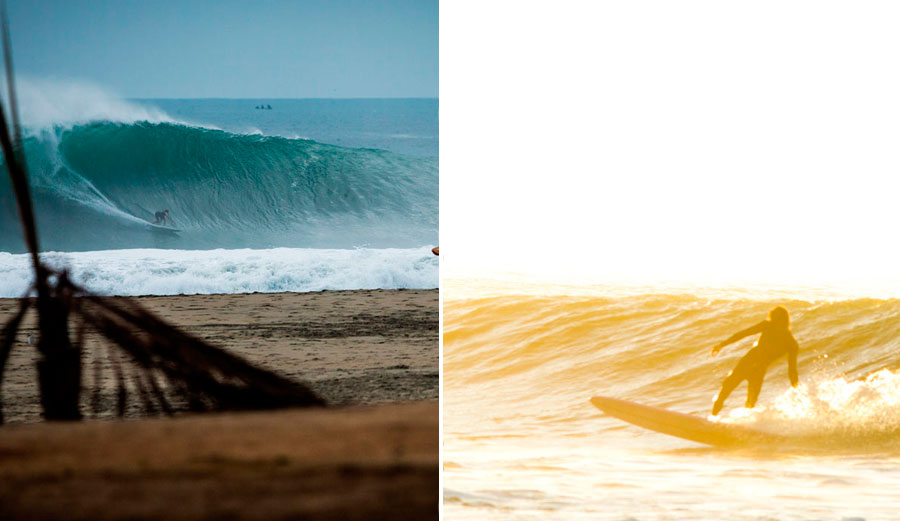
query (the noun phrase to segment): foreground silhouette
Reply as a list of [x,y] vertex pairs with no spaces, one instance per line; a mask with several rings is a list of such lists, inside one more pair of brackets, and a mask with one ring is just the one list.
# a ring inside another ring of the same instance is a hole
[[748,381],[746,408],[753,408],[759,395],[768,366],[781,356],[788,355],[788,373],[792,386],[796,387],[799,381],[797,365],[799,346],[790,329],[790,319],[787,310],[781,306],[777,306],[768,313],[767,319],[751,327],[738,332],[712,348],[712,355],[716,355],[722,348],[743,338],[756,334],[761,335],[753,347],[741,359],[725,380],[713,406],[712,414],[717,415],[721,410],[727,397],[744,380]]

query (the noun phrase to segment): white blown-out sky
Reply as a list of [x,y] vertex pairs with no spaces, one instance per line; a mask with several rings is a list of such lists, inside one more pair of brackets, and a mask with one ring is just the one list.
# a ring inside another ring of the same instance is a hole
[[900,8],[891,2],[701,1],[636,1],[624,2],[441,2],[441,65],[441,247],[443,275],[517,272],[555,279],[779,283],[856,283],[900,287],[900,191],[900,31],[895,30]]

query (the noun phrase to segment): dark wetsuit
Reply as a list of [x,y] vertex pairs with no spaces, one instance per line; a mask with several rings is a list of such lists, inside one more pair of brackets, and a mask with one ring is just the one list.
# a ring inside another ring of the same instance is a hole
[[167,218],[166,212],[162,211],[157,211],[159,212],[155,212],[155,220],[153,224],[160,224],[160,223],[164,225],[166,224],[166,216]]
[[797,359],[799,347],[789,328],[776,325],[767,320],[737,333],[721,344],[723,346],[737,341],[743,338],[757,333],[761,334],[755,345],[741,359],[722,384],[722,388],[713,408],[713,415],[718,413],[730,393],[745,379],[748,383],[748,390],[746,407],[751,408],[755,406],[768,367],[773,361],[784,355],[788,355],[788,367],[789,377],[792,385],[796,386],[799,380],[797,366]]

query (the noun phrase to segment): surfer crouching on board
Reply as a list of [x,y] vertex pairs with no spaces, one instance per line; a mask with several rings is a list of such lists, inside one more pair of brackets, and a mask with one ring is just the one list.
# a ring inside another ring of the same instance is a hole
[[155,212],[155,221],[151,224],[157,224],[162,226],[166,226],[167,220],[171,222],[171,218],[169,216],[169,211],[167,209],[163,211],[159,211]]
[[753,348],[742,357],[736,366],[726,378],[713,406],[712,414],[717,415],[723,407],[724,402],[733,390],[745,379],[748,383],[748,391],[745,407],[753,408],[758,398],[767,369],[771,362],[786,354],[788,358],[788,373],[792,386],[796,387],[799,381],[797,365],[799,346],[790,329],[790,320],[788,312],[784,307],[778,306],[769,311],[767,319],[751,327],[736,333],[712,348],[712,355],[716,354],[724,347],[750,335],[761,334]]

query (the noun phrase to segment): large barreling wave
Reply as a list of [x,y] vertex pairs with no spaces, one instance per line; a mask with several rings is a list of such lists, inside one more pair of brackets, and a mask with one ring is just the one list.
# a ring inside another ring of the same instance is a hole
[[[46,94],[46,88],[25,88],[22,103],[26,134],[24,145],[39,228],[42,250],[71,251],[132,248],[171,248],[186,249],[298,247],[324,248],[371,247],[416,247],[437,242],[438,174],[437,158],[410,157],[383,150],[338,147],[302,139],[232,133],[172,119],[164,113],[75,87]],[[25,250],[10,184],[5,177],[0,182],[0,251],[19,252]],[[169,209],[177,235],[147,226],[156,211]]]

